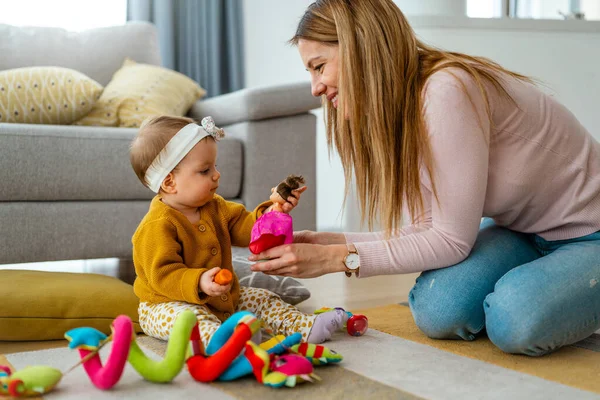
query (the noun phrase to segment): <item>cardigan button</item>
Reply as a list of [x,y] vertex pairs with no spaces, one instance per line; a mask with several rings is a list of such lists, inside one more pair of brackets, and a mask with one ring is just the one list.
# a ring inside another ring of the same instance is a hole
[[198,229],[200,230],[198,231],[205,232],[206,230],[206,229],[205,225],[200,225]]
[[231,317],[231,314],[227,312],[225,314],[224,312],[224,317],[227,318]]
[[228,300],[228,296],[225,294],[224,294],[220,296],[221,300],[224,302],[226,302]]
[[214,256],[217,255],[218,251],[217,248],[213,247],[211,250],[211,254]]

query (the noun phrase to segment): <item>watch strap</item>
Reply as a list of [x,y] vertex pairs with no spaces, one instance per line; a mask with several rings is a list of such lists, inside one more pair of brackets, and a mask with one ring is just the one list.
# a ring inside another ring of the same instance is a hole
[[[352,277],[353,273],[356,277],[358,274],[358,272],[360,268],[360,266],[353,270],[349,269],[344,262],[344,265],[346,269],[345,274],[348,277]],[[353,243],[347,243],[346,245],[348,252],[347,256],[348,255],[353,253],[358,255],[358,251]]]

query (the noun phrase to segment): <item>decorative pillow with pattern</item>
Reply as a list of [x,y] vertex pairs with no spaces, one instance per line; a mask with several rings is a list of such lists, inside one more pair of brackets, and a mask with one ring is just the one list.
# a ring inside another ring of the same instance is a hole
[[232,258],[234,270],[238,277],[241,286],[267,289],[277,294],[286,302],[290,304],[295,305],[311,297],[310,292],[302,283],[295,279],[289,277],[275,276],[269,275],[259,272],[254,272],[250,270],[250,266],[255,263],[247,260],[251,252],[246,248],[240,248],[234,247],[232,250]]
[[142,121],[148,117],[161,114],[180,116],[184,116],[194,103],[206,93],[196,82],[181,73],[162,67],[145,64],[139,64],[127,58],[122,67],[116,72],[93,109],[86,117],[75,124],[80,125],[139,127]]
[[60,67],[27,67],[0,71],[0,122],[38,124],[56,124],[63,125],[70,124],[88,114],[102,93],[103,87],[97,82],[83,74],[71,69]]

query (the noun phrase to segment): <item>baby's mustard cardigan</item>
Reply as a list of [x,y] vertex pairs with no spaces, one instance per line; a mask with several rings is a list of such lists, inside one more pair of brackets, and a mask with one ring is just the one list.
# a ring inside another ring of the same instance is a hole
[[[134,290],[141,302],[156,303],[177,301],[205,305],[222,321],[235,312],[240,294],[239,282],[232,268],[232,245],[245,247],[249,245],[252,225],[272,203],[264,202],[251,212],[247,211],[243,205],[228,201],[217,195],[208,203],[200,208],[200,221],[193,224],[181,213],[163,203],[158,194],[152,201],[148,212],[143,219],[132,238],[134,264],[137,276],[134,285]],[[217,297],[209,297],[200,291],[199,284],[201,276],[206,270],[216,267],[230,270],[234,277],[230,293]]]

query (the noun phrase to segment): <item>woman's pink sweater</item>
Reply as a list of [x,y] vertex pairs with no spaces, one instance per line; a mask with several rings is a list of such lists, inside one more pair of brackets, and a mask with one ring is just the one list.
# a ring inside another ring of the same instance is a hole
[[450,266],[460,262],[468,256],[474,244],[482,217],[490,217],[499,225],[515,231],[536,234],[550,241],[580,237],[600,230],[600,145],[565,107],[533,85],[503,74],[501,82],[515,103],[501,96],[490,84],[486,83],[492,118],[491,124],[486,112],[484,100],[475,82],[468,74],[458,69],[446,69],[433,74],[424,87],[424,115],[434,159],[434,176],[439,202],[432,195],[430,178],[422,171],[421,176],[426,215],[419,223],[407,226],[387,241],[381,233],[345,233],[346,241],[355,243],[360,255],[360,277],[415,272]]

